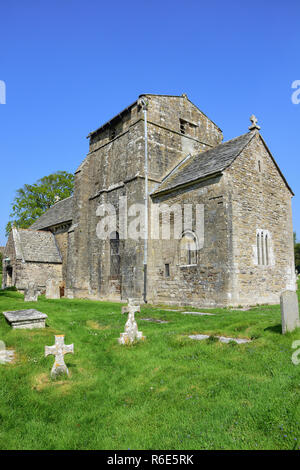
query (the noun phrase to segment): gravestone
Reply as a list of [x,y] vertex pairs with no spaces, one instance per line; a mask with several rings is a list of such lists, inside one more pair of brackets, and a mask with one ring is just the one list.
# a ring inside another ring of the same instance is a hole
[[49,355],[54,355],[55,357],[54,364],[51,370],[51,377],[55,377],[61,374],[70,374],[64,360],[64,355],[70,353],[74,354],[74,344],[68,345],[64,345],[64,341],[65,335],[55,335],[55,342],[54,346],[45,346],[45,358]]
[[28,283],[28,287],[25,290],[24,297],[24,301],[27,302],[35,302],[38,300],[38,296],[39,292],[35,283],[31,281]]
[[14,359],[14,351],[12,350],[7,350],[4,342],[2,341],[0,341],[0,364],[4,364],[12,362]]
[[132,343],[136,340],[144,340],[145,338],[142,334],[142,332],[138,331],[138,328],[137,323],[134,316],[135,314],[138,310],[139,306],[129,304],[128,308],[129,308],[128,318],[126,323],[125,326],[125,332],[120,334],[120,339],[119,337],[118,342],[121,344],[127,344]]
[[58,281],[54,279],[48,279],[46,283],[46,292],[45,297],[48,299],[60,299],[60,290],[59,281]]
[[299,312],[298,297],[296,292],[288,290],[281,294],[280,299],[281,312],[282,324],[282,334],[285,334],[287,332],[291,332],[300,326]]
[[28,329],[41,328],[45,328],[45,322],[47,318],[47,315],[34,309],[27,309],[29,310],[8,311],[4,311],[3,314],[5,318],[10,325],[14,329]]

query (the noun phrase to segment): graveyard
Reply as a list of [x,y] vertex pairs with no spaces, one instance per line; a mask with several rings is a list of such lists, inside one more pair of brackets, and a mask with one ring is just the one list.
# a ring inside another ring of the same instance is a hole
[[[292,363],[292,343],[300,339],[300,329],[282,334],[280,305],[253,306],[249,309],[205,309],[144,305],[134,313],[141,341],[121,345],[128,313],[124,304],[77,299],[48,299],[41,295],[36,302],[24,302],[24,296],[13,289],[0,290],[0,336],[13,360],[0,364],[1,387],[0,412],[0,449],[122,449],[126,450],[153,449],[300,449],[300,365]],[[12,328],[2,313],[26,309],[36,310],[47,316],[45,328]],[[55,336],[59,337],[69,349],[64,357],[69,375],[51,375]],[[204,338],[200,341],[193,338],[200,335]]]

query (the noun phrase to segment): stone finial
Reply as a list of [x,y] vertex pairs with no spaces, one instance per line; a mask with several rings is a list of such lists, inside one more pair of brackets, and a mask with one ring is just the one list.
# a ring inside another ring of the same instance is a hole
[[186,93],[183,93],[182,96],[183,98],[188,99],[188,97]]
[[252,124],[249,128],[250,131],[255,130],[260,130],[260,126],[257,125],[258,120],[254,114],[253,113],[250,117],[250,122],[251,120]]
[[56,195],[54,199],[54,201],[55,203],[60,202],[61,198],[60,200],[60,196]]
[[55,342],[54,346],[45,346],[45,357],[49,355],[54,355],[55,359],[54,364],[51,371],[51,377],[55,377],[60,374],[64,373],[68,375],[68,369],[64,361],[64,355],[68,353],[74,353],[74,344],[68,345],[64,345],[64,335],[55,335]]

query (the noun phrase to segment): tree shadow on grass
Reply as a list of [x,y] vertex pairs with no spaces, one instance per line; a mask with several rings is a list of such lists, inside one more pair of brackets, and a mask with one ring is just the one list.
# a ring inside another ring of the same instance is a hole
[[280,324],[272,326],[271,326],[264,329],[264,331],[268,332],[269,330],[271,333],[282,334],[282,325]]

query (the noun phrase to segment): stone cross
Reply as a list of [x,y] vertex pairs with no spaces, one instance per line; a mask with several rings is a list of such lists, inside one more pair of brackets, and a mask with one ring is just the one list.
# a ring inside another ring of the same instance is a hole
[[260,129],[260,126],[257,125],[258,120],[254,114],[253,113],[250,117],[250,122],[251,120],[252,124],[253,125],[249,126],[249,130]]
[[45,357],[49,355],[55,355],[55,359],[54,364],[51,371],[51,377],[55,377],[60,374],[64,373],[68,375],[68,369],[64,361],[64,355],[70,353],[74,353],[74,344],[68,345],[64,345],[64,335],[55,335],[55,346],[45,346]]
[[138,328],[136,320],[134,315],[136,311],[137,306],[130,305],[128,306],[129,312],[127,321],[125,325],[125,332],[120,334],[120,338],[118,340],[120,344],[125,344],[132,343],[136,340],[144,340],[145,338],[142,334],[142,332],[138,331]]
[[135,312],[140,312],[140,307],[138,303],[138,300],[132,298],[128,298],[128,305],[123,307],[122,308],[121,312],[122,314],[127,313],[129,313],[129,308],[131,307],[135,307]]
[[282,324],[282,333],[291,332],[300,326],[299,312],[298,299],[297,292],[288,290],[281,294],[280,299],[281,310]]

